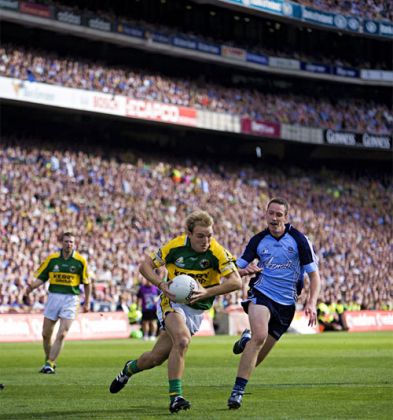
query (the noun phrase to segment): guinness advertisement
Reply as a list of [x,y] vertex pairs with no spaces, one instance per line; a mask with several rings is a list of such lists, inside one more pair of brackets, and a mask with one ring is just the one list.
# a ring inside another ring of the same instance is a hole
[[376,134],[364,133],[362,134],[353,132],[345,131],[340,131],[329,129],[325,130],[323,135],[325,144],[334,145],[349,146],[370,148],[377,149],[384,149],[388,150],[392,149],[392,136],[385,134]]

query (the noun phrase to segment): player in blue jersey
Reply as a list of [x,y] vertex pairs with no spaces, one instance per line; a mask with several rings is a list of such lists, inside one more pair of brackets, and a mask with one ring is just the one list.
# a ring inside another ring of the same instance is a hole
[[[316,258],[311,244],[307,237],[288,223],[288,216],[289,204],[284,198],[273,198],[268,204],[266,213],[267,229],[255,235],[249,242],[242,256],[236,260],[240,275],[255,275],[251,281],[247,299],[241,304],[249,317],[251,331],[245,330],[240,339],[234,346],[234,354],[242,353],[235,383],[228,401],[228,408],[237,410],[241,405],[245,389],[253,369],[263,361],[280,338],[289,328],[295,313],[295,304],[304,272],[310,277],[310,293],[305,306],[305,313],[309,318],[309,326],[315,325],[317,313],[316,308],[317,299],[320,291],[320,280]],[[252,262],[258,258],[257,266]]]

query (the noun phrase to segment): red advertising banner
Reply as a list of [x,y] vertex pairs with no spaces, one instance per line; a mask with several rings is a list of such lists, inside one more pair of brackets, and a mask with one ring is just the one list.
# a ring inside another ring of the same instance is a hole
[[197,122],[196,118],[197,114],[196,110],[192,108],[183,107],[170,104],[165,104],[157,102],[152,102],[141,100],[136,100],[129,98],[127,98],[125,114],[129,117],[151,120],[161,122],[192,126],[196,126]]
[[[79,314],[78,318],[74,321],[67,337],[68,340],[87,340],[100,339],[123,338],[128,338],[132,329],[128,320],[127,314],[123,312],[112,312],[103,314],[95,313]],[[0,317],[0,342],[29,342],[42,340],[42,334],[43,314],[2,314]],[[57,329],[59,323],[56,324]]]
[[221,56],[226,57],[238,60],[245,61],[246,59],[246,50],[234,47],[227,46],[223,45],[221,49]]
[[280,125],[281,124],[263,121],[252,120],[248,118],[242,118],[241,123],[241,132],[246,134],[250,134],[264,137],[268,137],[279,138],[281,134]]
[[20,12],[23,13],[40,17],[48,18],[52,18],[52,13],[51,9],[47,6],[42,4],[39,4],[22,2],[20,4]]
[[[105,339],[126,338],[130,337],[131,331],[140,329],[140,325],[136,324],[130,326],[127,314],[123,312],[106,312],[104,313],[95,313],[79,314],[77,318],[73,323],[71,328],[67,336],[67,340],[90,340]],[[43,314],[0,314],[0,342],[30,342],[42,340],[42,334]],[[202,336],[210,336],[215,334],[211,316],[205,311],[201,327],[197,335]],[[56,334],[59,324],[57,322],[54,333]]]
[[345,311],[343,315],[344,323],[349,332],[381,331],[393,330],[393,311]]

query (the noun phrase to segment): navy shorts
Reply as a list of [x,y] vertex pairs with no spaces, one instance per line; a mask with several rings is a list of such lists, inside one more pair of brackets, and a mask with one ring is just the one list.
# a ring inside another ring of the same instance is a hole
[[268,332],[274,339],[279,340],[282,335],[287,331],[293,319],[295,312],[296,305],[285,305],[279,304],[257,290],[251,289],[248,293],[248,298],[241,303],[246,313],[248,313],[248,307],[250,302],[259,305],[266,306],[270,312],[270,318],[268,328]]
[[156,310],[145,310],[147,311],[142,311],[142,321],[151,321],[157,319],[156,312]]

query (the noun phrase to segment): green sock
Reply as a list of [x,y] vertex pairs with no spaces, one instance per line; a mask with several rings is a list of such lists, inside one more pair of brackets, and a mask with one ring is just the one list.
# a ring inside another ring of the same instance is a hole
[[126,366],[124,370],[124,373],[128,376],[132,376],[132,375],[141,371],[137,366],[137,360],[131,360]]
[[181,379],[172,379],[174,380],[169,380],[169,394],[171,402],[176,396],[182,395],[183,391],[182,390],[182,383]]

